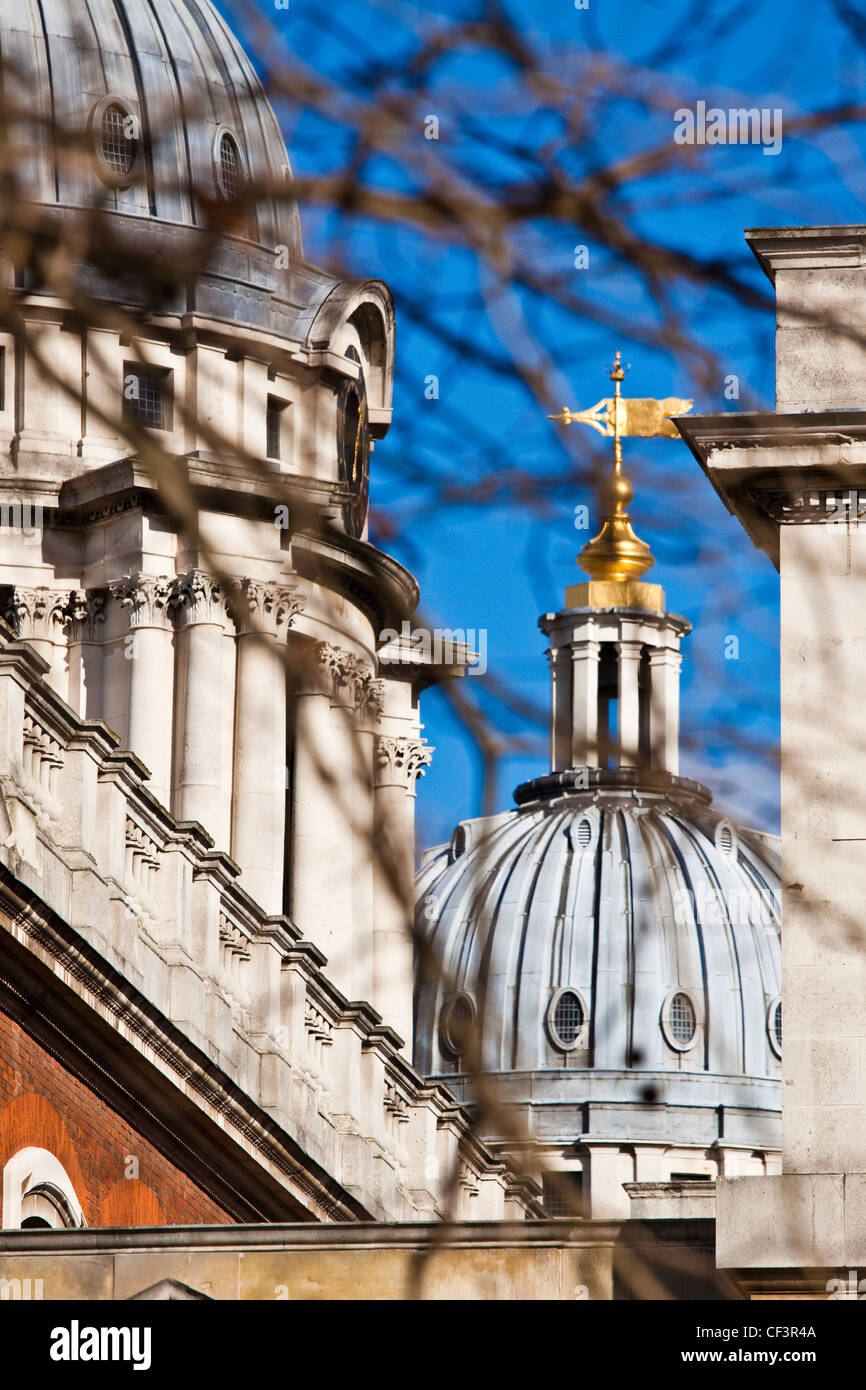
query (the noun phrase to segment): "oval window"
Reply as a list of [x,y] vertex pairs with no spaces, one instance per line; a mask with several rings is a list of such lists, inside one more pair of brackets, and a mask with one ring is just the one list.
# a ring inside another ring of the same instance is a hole
[[548,1029],[552,1042],[559,1050],[568,1051],[578,1046],[581,1040],[586,1020],[586,1011],[582,1000],[576,989],[565,987],[556,991],[551,1000],[548,1010]]
[[119,99],[109,98],[100,102],[95,109],[92,120],[92,133],[99,171],[106,182],[114,186],[124,186],[130,182],[137,162],[140,148],[140,134],[138,118],[130,108]]
[[697,1018],[694,1004],[690,996],[685,991],[677,990],[668,997],[663,1012],[662,1020],[664,1033],[669,1044],[677,1050],[684,1051],[691,1047],[695,1039],[697,1027]]
[[440,1024],[440,1038],[444,1051],[458,1060],[466,1050],[476,1017],[475,1005],[471,997],[466,992],[460,992],[452,997],[443,1008]]
[[767,1015],[767,1031],[772,1050],[777,1057],[781,1057],[782,1045],[782,1001],[780,997],[770,1003]]
[[242,166],[239,148],[236,140],[230,132],[224,131],[219,140],[217,155],[217,173],[220,190],[226,201],[234,201],[241,191],[242,177]]

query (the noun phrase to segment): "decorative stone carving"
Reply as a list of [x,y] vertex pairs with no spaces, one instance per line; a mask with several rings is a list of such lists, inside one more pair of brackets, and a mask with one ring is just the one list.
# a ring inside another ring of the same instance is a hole
[[847,524],[859,527],[866,519],[866,491],[861,488],[844,488],[838,485],[831,487],[810,487],[801,491],[793,487],[787,490],[752,488],[749,493],[750,499],[758,510],[773,521],[781,525],[796,524],[818,525]]
[[109,587],[114,597],[129,610],[129,623],[131,628],[150,627],[170,627],[169,603],[171,599],[174,581],[167,576],[157,576],[147,575],[139,572],[113,582]]
[[355,710],[363,717],[373,720],[381,715],[384,705],[385,683],[375,678],[374,674],[357,655],[330,643],[320,642],[317,648],[318,659],[324,669],[332,702]]
[[393,785],[402,785],[410,795],[414,795],[416,779],[424,774],[424,769],[431,764],[434,748],[428,745],[425,740],[399,736],[377,735],[375,742],[375,785],[379,787]]
[[63,629],[67,619],[67,609],[71,595],[69,590],[52,590],[45,586],[29,589],[16,586],[4,603],[3,616],[19,637],[25,640],[43,640],[54,641],[63,636]]
[[215,578],[204,571],[196,569],[178,577],[173,583],[171,595],[168,601],[168,609],[178,626],[205,624],[225,625],[226,603],[223,588]]
[[70,642],[97,642],[101,640],[105,617],[105,608],[107,597],[107,591],[103,589],[72,590],[66,612],[66,620]]
[[239,632],[246,633],[259,631],[279,637],[291,624],[294,617],[303,610],[304,604],[299,591],[289,587],[244,578],[233,582],[229,599],[231,611]]
[[369,673],[365,678],[360,690],[358,710],[361,717],[373,722],[380,718],[384,709],[385,693],[385,682],[375,678]]

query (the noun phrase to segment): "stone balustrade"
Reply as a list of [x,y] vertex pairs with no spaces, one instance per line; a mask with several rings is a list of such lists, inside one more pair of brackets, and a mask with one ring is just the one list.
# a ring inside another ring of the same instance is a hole
[[[243,1149],[288,1184],[277,1141],[301,1147],[314,1169],[326,1171],[359,1210],[380,1221],[421,1220],[449,1209],[458,1219],[504,1219],[539,1211],[530,1185],[513,1175],[474,1138],[465,1112],[445,1087],[425,1082],[407,1061],[398,1037],[368,1003],[348,1001],[327,975],[325,957],[286,916],[266,914],[240,886],[238,866],[215,846],[200,824],[175,820],[149,790],[144,766],[103,722],[80,719],[47,682],[48,661],[0,622],[0,864],[32,894],[33,905],[16,917],[0,909],[0,927],[50,963],[68,988],[100,993],[115,1026],[144,1039],[174,1083],[218,1116]],[[146,1021],[126,997],[137,989],[152,1003]],[[315,1216],[334,1215],[327,1205],[311,1198],[307,1207]],[[92,948],[84,961],[75,938]],[[56,914],[64,930],[49,925]]]

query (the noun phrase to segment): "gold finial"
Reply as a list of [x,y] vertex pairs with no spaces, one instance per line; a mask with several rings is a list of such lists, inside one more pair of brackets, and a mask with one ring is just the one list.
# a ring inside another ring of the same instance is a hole
[[[603,399],[586,411],[573,412],[566,407],[557,415],[547,417],[567,425],[574,423],[586,423],[605,436],[613,438],[612,470],[599,487],[602,522],[601,530],[581,551],[578,562],[594,581],[621,584],[637,579],[655,563],[649,546],[638,538],[632,528],[627,508],[634,495],[633,487],[622,471],[622,437],[680,437],[670,417],[690,411],[694,402],[677,398],[622,398],[621,388],[628,366],[622,365],[621,354],[618,350],[609,374],[614,384],[614,397]],[[639,586],[648,589],[658,586]]]

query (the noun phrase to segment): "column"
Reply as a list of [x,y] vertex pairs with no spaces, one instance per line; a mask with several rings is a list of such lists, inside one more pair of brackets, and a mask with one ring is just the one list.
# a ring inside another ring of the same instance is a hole
[[173,633],[168,605],[172,590],[172,578],[137,572],[110,584],[111,593],[128,612],[129,632],[124,643],[124,655],[129,664],[128,727],[127,745],[146,765],[150,773],[150,790],[167,807],[170,801],[174,687]]
[[650,725],[651,765],[653,770],[679,775],[679,687],[682,656],[675,648],[649,648],[650,672]]
[[105,619],[105,608],[108,595],[107,589],[74,590],[70,597],[67,613],[68,649],[68,702],[82,718],[98,718],[102,716],[102,642]]
[[416,780],[431,763],[433,750],[423,739],[401,736],[377,735],[375,745],[376,860],[375,869],[374,980],[373,1004],[387,1023],[394,1027],[404,1040],[408,1054],[412,1055],[413,1031],[414,943],[414,864],[415,830],[414,825]]
[[618,714],[619,748],[618,767],[623,768],[637,768],[639,749],[639,675],[642,644],[638,641],[622,638],[617,645],[618,665]]
[[223,589],[213,577],[198,569],[176,579],[170,603],[176,629],[176,711],[172,810],[180,821],[199,821],[222,849],[231,843],[231,806],[223,791],[222,742],[224,663],[228,646],[225,635],[227,617]]
[[560,771],[572,765],[571,735],[572,725],[570,664],[568,648],[551,645],[547,653],[550,667],[551,687],[550,755],[551,771]]
[[291,620],[303,607],[299,596],[290,588],[244,579],[237,582],[232,591],[232,611],[238,631],[236,642],[235,729],[231,851],[243,871],[242,885],[269,914],[280,914],[284,907],[285,831],[286,792],[284,774],[286,755],[286,662],[281,645]]
[[355,654],[329,643],[306,642],[297,646],[295,730],[292,790],[292,834],[291,911],[294,922],[328,955],[328,974],[349,999],[371,998],[373,981],[372,903],[372,862],[374,831],[369,803],[372,778],[371,738],[359,729],[358,715],[373,676]]
[[26,588],[15,586],[5,605],[4,617],[19,637],[33,646],[51,668],[45,679],[65,700],[67,693],[66,648],[66,628],[71,590],[53,590],[45,586]]
[[600,647],[599,641],[593,638],[585,638],[571,643],[571,673],[572,693],[570,767],[599,767],[598,721],[598,690]]

